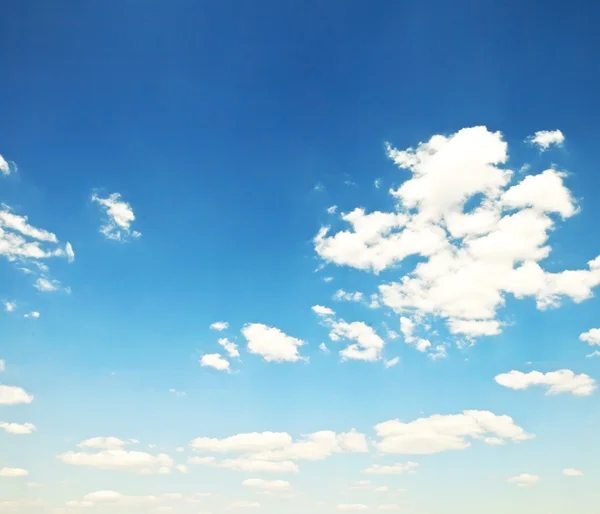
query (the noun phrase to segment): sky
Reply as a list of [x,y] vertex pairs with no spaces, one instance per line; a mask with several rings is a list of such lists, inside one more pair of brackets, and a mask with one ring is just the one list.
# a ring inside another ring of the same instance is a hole
[[0,29],[0,512],[31,514],[138,514],[299,513],[377,512],[489,514],[591,514],[597,511],[600,350],[600,243],[595,234],[600,212],[597,121],[600,117],[597,19],[600,7],[590,2],[360,1],[249,2],[31,0],[4,6]]

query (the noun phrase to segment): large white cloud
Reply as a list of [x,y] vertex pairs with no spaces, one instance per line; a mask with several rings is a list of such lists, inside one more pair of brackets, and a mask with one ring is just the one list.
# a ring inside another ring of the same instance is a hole
[[135,221],[135,216],[132,208],[130,204],[122,200],[120,193],[113,193],[104,198],[100,197],[96,194],[92,194],[92,200],[100,205],[103,209],[106,217],[105,222],[100,229],[101,233],[108,239],[119,241],[126,241],[132,238],[136,239],[140,237],[141,233],[132,229],[131,224]]
[[500,374],[495,377],[495,381],[501,386],[517,390],[522,390],[534,386],[541,386],[547,388],[546,395],[551,395],[563,393],[570,393],[577,396],[589,396],[597,387],[593,378],[585,374],[575,374],[572,370],[566,369],[562,369],[556,371],[544,373],[537,371],[533,371],[525,373],[515,370],[506,373]]
[[20,387],[16,386],[4,385],[0,385],[0,405],[12,405],[25,403],[26,404],[31,403],[33,400],[35,398]]
[[210,367],[220,371],[230,371],[230,363],[225,358],[218,354],[206,354],[202,356],[200,362],[201,366],[206,367]]
[[502,324],[496,316],[509,294],[518,299],[534,297],[540,310],[558,306],[564,297],[579,302],[590,298],[594,288],[600,284],[600,257],[590,260],[586,269],[546,272],[539,263],[552,252],[547,240],[559,219],[572,217],[579,209],[564,182],[565,174],[551,168],[513,183],[513,172],[503,167],[508,159],[508,147],[500,132],[492,132],[483,127],[471,127],[448,136],[437,135],[413,148],[401,151],[388,147],[388,155],[399,167],[410,171],[413,175],[390,194],[398,201],[398,212],[367,212],[358,208],[341,216],[352,228],[332,233],[329,227],[322,228],[314,239],[316,252],[324,261],[378,273],[404,261],[408,257],[418,257],[417,264],[401,275],[400,280],[379,284],[379,302],[402,316],[423,320],[429,315],[445,319],[451,333],[471,337],[499,334]]
[[488,411],[466,410],[460,414],[450,415],[435,414],[426,418],[422,418],[406,423],[397,419],[377,424],[375,430],[380,439],[376,444],[379,451],[386,454],[431,454],[451,450],[459,450],[468,448],[471,444],[471,440],[481,440],[487,444],[499,444],[509,441],[517,442],[529,439],[535,436],[526,433],[524,429],[515,424],[511,417],[504,415],[497,415]]
[[307,359],[300,355],[298,349],[307,343],[305,341],[288,335],[277,328],[258,323],[249,323],[244,326],[242,330],[243,335],[247,341],[247,348],[250,353],[262,356],[265,361],[270,362],[294,362]]
[[58,459],[67,464],[75,466],[94,468],[108,470],[119,470],[142,474],[153,474],[157,473],[162,474],[169,473],[174,465],[173,459],[166,454],[163,453],[155,455],[138,451],[128,451],[120,449],[113,450],[104,450],[96,453],[80,452],[75,452],[71,451],[57,455]]
[[585,342],[591,346],[600,346],[600,328],[593,328],[588,331],[580,334],[579,339],[584,342]]

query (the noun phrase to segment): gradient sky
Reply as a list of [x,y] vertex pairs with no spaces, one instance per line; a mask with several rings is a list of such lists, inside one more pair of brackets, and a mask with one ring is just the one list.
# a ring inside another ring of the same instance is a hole
[[598,146],[598,6],[593,3],[477,1],[380,2],[123,0],[98,2],[33,0],[4,3],[0,29],[0,512],[117,514],[262,512],[331,514],[342,511],[481,514],[592,514],[597,512],[600,408],[595,380],[600,377],[600,272]]

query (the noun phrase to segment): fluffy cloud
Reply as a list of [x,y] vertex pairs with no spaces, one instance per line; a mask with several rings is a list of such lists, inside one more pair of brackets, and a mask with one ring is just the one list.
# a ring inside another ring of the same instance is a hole
[[0,422],[0,428],[4,429],[7,433],[15,435],[27,435],[33,433],[37,428],[31,423],[26,423],[22,424],[16,423]]
[[58,242],[56,235],[46,230],[37,228],[29,224],[27,216],[20,216],[11,212],[9,207],[5,205],[2,205],[2,210],[0,210],[0,226],[12,230],[30,238],[43,242],[56,243]]
[[24,314],[24,317],[27,318],[36,319],[40,317],[40,313],[36,311],[32,311],[32,312]]
[[65,246],[65,253],[70,263],[74,261],[75,259],[75,254],[72,246],[71,243],[67,242]]
[[28,394],[25,390],[19,387],[15,386],[4,385],[0,385],[0,405],[10,405],[21,404],[23,403],[28,404],[32,402],[34,398],[33,395]]
[[313,312],[320,316],[333,316],[335,315],[335,311],[334,311],[330,308],[324,306],[318,305],[313,305],[312,308]]
[[534,475],[526,474],[522,474],[517,476],[509,478],[506,481],[509,483],[513,483],[519,487],[529,487],[535,485],[539,481],[539,477]]
[[67,502],[67,507],[122,506],[134,506],[158,503],[165,500],[179,499],[183,495],[176,494],[174,495],[166,494],[159,496],[150,495],[138,496],[124,495],[115,491],[109,490],[101,490],[95,492],[89,493],[78,500],[74,500]]
[[562,145],[565,139],[565,137],[561,130],[553,130],[549,131],[543,130],[545,131],[537,131],[533,136],[529,136],[526,141],[536,145],[543,151],[547,150],[551,145]]
[[291,485],[290,482],[281,480],[275,480],[251,479],[243,481],[242,486],[254,488],[266,491],[287,491],[291,489]]
[[397,419],[381,423],[375,426],[376,432],[380,439],[376,444],[379,451],[386,454],[431,454],[451,450],[459,450],[468,448],[471,444],[471,440],[481,440],[487,444],[495,444],[508,440],[517,442],[529,439],[535,436],[526,433],[522,428],[515,424],[512,418],[505,415],[501,416],[488,411],[466,410],[460,414],[452,415],[444,415],[438,414],[406,423]]
[[110,436],[111,437],[96,437],[85,440],[76,445],[80,448],[100,449],[109,450],[118,450],[123,449],[126,445],[133,444],[133,441],[124,441],[118,438]]
[[306,344],[303,340],[287,335],[279,329],[262,324],[256,323],[249,323],[244,326],[242,330],[243,335],[247,341],[247,348],[249,352],[263,357],[266,362],[295,362],[299,360],[308,360],[299,354],[298,348]]
[[600,328],[593,328],[588,331],[580,334],[579,339],[584,342],[585,342],[591,346],[600,346]]
[[347,301],[360,302],[364,300],[364,296],[362,292],[347,292],[342,289],[338,289],[333,296],[334,299],[340,301]]
[[255,432],[253,433],[239,434],[221,439],[216,438],[198,437],[190,442],[190,447],[194,450],[200,452],[223,453],[239,452],[240,453],[250,453],[280,449],[288,446],[293,443],[292,437],[288,433],[282,432]]
[[4,467],[0,469],[0,477],[21,477],[28,476],[28,471],[24,469],[20,468],[14,468]]
[[169,473],[174,464],[173,460],[168,455],[164,454],[152,455],[144,452],[134,451],[127,451],[120,449],[113,450],[104,450],[96,453],[78,452],[70,451],[56,456],[63,462],[70,465],[108,470],[119,470],[142,474],[153,474],[157,473],[162,474]]
[[229,326],[228,322],[222,321],[219,321],[215,322],[210,325],[210,329],[218,331],[222,331],[227,329]]
[[[573,196],[564,183],[565,175],[552,168],[512,183],[513,173],[503,167],[508,158],[508,148],[501,133],[488,131],[485,127],[472,127],[448,136],[437,135],[416,147],[401,151],[388,147],[388,155],[399,167],[410,171],[413,175],[390,194],[398,201],[398,212],[366,212],[360,208],[340,216],[351,228],[331,234],[330,227],[323,227],[314,239],[315,249],[323,261],[378,273],[404,261],[408,257],[418,257],[417,264],[397,281],[379,284],[379,303],[404,316],[413,312],[420,321],[431,315],[446,320],[451,333],[474,337],[498,334],[502,327],[496,315],[509,294],[518,299],[534,297],[540,310],[558,306],[564,297],[579,303],[591,297],[593,288],[600,284],[600,257],[590,260],[584,269],[547,272],[538,264],[550,254],[549,235],[557,223],[556,215],[566,219],[578,211]],[[474,208],[468,207],[474,199],[479,201]]]
[[229,371],[230,367],[230,363],[224,358],[218,354],[205,354],[200,361],[201,366],[206,367],[211,367],[217,370],[222,371]]
[[0,173],[5,176],[7,176],[11,173],[11,169],[8,163],[2,155],[0,153]]
[[533,371],[526,373],[514,370],[507,373],[500,374],[495,377],[495,381],[500,385],[511,389],[520,390],[526,389],[532,386],[542,386],[547,388],[546,395],[551,395],[563,393],[570,393],[577,396],[586,396],[591,394],[597,387],[595,381],[589,376],[585,374],[576,375],[573,371],[567,369],[563,369],[552,372],[542,373],[538,371]]
[[399,357],[396,357],[389,360],[384,361],[384,367],[387,368],[393,367],[399,363],[400,359]]
[[15,310],[16,306],[16,302],[12,301],[2,301],[3,305],[6,312],[12,312]]
[[414,473],[419,464],[414,462],[408,462],[404,464],[400,463],[392,465],[383,465],[375,464],[368,468],[363,471],[364,473],[378,475],[394,475],[406,473]]
[[111,193],[107,198],[102,198],[95,194],[92,195],[92,201],[97,202],[105,212],[106,220],[105,224],[101,226],[100,231],[107,239],[119,241],[125,241],[131,238],[139,238],[141,233],[131,229],[131,225],[135,219],[133,210],[130,204],[121,200],[121,195],[118,193]]
[[236,344],[227,338],[219,338],[218,341],[219,345],[221,345],[230,357],[235,358],[239,357],[240,355]]
[[332,320],[330,324],[330,332],[329,336],[331,340],[336,342],[341,340],[352,341],[347,347],[340,351],[341,360],[352,360],[375,361],[380,359],[385,342],[376,332],[373,328],[363,322],[354,322],[348,323],[343,320]]
[[36,281],[34,287],[42,292],[49,292],[56,291],[58,287],[58,283],[55,281],[51,281],[44,277],[39,277]]
[[583,472],[580,470],[572,468],[568,468],[563,470],[563,475],[570,477],[578,477],[583,476]]

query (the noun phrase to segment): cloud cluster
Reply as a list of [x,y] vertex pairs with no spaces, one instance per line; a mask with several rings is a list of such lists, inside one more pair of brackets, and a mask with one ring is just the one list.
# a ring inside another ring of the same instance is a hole
[[[534,297],[540,310],[558,306],[564,297],[579,303],[591,297],[593,289],[600,284],[600,256],[589,261],[586,269],[546,272],[539,263],[550,255],[549,236],[559,220],[573,216],[579,210],[571,193],[564,183],[565,174],[553,168],[515,181],[511,170],[504,167],[508,159],[508,146],[501,134],[480,126],[463,129],[449,136],[436,135],[414,148],[398,150],[388,146],[388,155],[399,168],[410,171],[413,175],[390,193],[397,202],[397,212],[366,212],[361,207],[340,215],[341,219],[350,225],[350,229],[331,234],[331,227],[322,227],[314,239],[315,251],[324,262],[379,273],[401,263],[409,268],[398,280],[379,284],[379,303],[414,321],[435,317],[445,320],[451,333],[471,337],[499,334],[502,324],[496,315],[509,294],[518,299]],[[560,140],[554,132],[552,137],[538,133],[535,138],[541,145]]]
[[523,390],[533,386],[541,386],[547,389],[546,395],[553,395],[563,393],[570,393],[577,396],[589,396],[597,387],[594,379],[585,374],[575,374],[572,370],[566,369],[562,369],[552,372],[542,373],[538,371],[533,371],[525,373],[515,370],[506,373],[500,374],[495,377],[495,381],[501,386],[517,390]]
[[101,226],[100,231],[107,239],[118,241],[126,241],[139,238],[142,234],[138,231],[132,230],[131,225],[135,221],[135,216],[132,208],[130,204],[122,200],[120,193],[113,193],[104,198],[101,197],[96,194],[92,194],[92,201],[98,203],[105,213],[105,223]]

